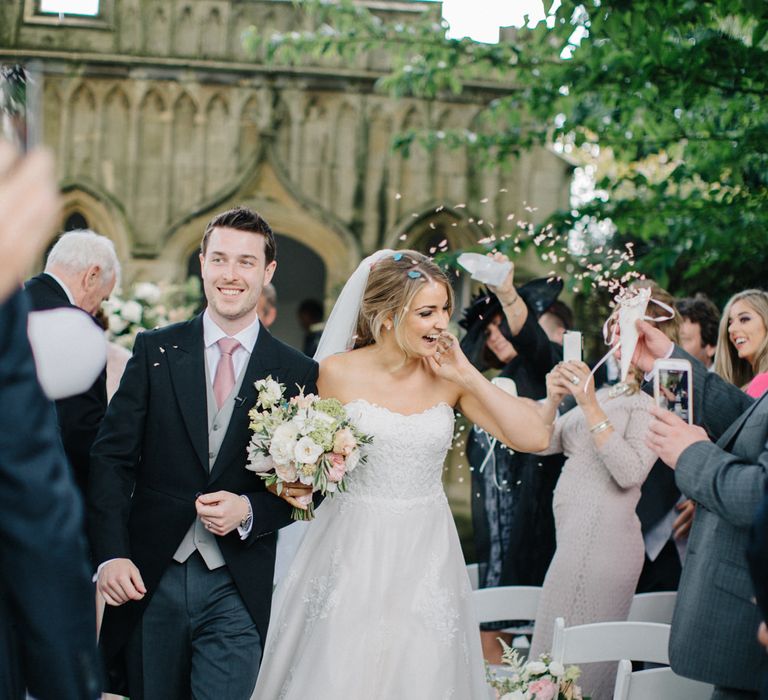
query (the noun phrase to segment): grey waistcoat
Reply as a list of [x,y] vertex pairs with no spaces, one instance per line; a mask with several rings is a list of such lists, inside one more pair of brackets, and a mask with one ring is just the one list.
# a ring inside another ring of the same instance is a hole
[[[232,390],[224,402],[222,408],[218,409],[214,395],[207,360],[205,364],[208,424],[209,472],[215,462],[227,431],[234,407],[234,399],[238,395],[248,363],[247,359],[236,379]],[[199,517],[196,517],[194,522],[190,527],[174,555],[174,560],[180,563],[184,563],[195,550],[199,551],[208,569],[212,570],[223,566],[225,563],[217,542],[217,536],[209,532],[203,525]]]

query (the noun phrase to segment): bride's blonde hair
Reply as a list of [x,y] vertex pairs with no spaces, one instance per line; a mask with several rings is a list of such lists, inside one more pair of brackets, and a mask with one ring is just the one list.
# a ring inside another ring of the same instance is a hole
[[454,302],[453,290],[445,273],[427,256],[412,250],[404,250],[395,252],[377,261],[373,266],[370,272],[359,315],[354,347],[358,348],[380,342],[384,325],[387,321],[391,321],[396,342],[406,355],[414,354],[404,337],[403,327],[401,322],[408,312],[413,299],[425,284],[436,282],[445,286],[448,300],[448,314],[452,313]]

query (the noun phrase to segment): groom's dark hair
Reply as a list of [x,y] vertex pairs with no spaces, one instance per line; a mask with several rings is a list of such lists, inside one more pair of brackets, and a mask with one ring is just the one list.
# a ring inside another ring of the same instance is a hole
[[256,212],[246,207],[236,207],[216,215],[207,225],[201,243],[201,253],[205,257],[209,238],[214,228],[228,228],[263,235],[265,240],[265,252],[266,264],[270,263],[276,259],[276,243],[273,231],[267,222]]

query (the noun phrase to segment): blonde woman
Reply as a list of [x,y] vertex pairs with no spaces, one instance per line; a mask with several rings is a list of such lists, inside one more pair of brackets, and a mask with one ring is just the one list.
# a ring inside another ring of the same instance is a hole
[[[453,294],[445,274],[428,258],[414,251],[381,251],[366,259],[348,281],[327,323],[315,358],[320,359],[319,394],[340,399],[361,430],[375,439],[367,449],[368,462],[349,475],[349,490],[323,502],[284,581],[278,589],[255,698],[337,700],[344,698],[416,700],[451,697],[466,700],[484,700],[488,697],[478,626],[473,613],[469,584],[458,538],[442,485],[443,462],[453,436],[455,408],[515,450],[535,451],[548,444],[551,430],[535,408],[493,386],[467,360],[446,328],[453,308]],[[510,306],[524,303],[514,293],[501,301]]]
[[762,290],[750,289],[735,294],[727,303],[721,319],[716,352],[714,370],[721,377],[739,387],[754,398],[758,398],[768,387],[768,293]]

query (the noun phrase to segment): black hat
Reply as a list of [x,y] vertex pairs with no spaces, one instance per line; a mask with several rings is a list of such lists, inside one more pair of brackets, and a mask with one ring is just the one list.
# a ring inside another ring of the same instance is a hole
[[[467,333],[461,342],[461,347],[468,359],[481,371],[485,369],[482,357],[485,344],[485,329],[497,315],[503,315],[499,329],[506,338],[511,341],[512,335],[503,313],[502,305],[496,295],[487,289],[481,288],[464,310],[462,319],[458,322],[460,326],[466,329]],[[563,280],[558,278],[536,278],[517,288],[518,293],[538,319],[554,302],[563,288]]]

